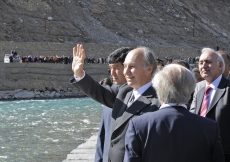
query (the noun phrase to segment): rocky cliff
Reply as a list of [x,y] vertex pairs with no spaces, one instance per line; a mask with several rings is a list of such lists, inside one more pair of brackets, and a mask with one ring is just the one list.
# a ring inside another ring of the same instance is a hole
[[[21,55],[34,55],[38,56],[43,55],[66,55],[70,56],[76,43],[83,43],[88,57],[106,57],[112,51],[121,46],[134,46],[144,45],[152,48],[157,56],[161,58],[167,57],[176,58],[180,58],[195,57],[199,55],[201,47],[210,47],[215,49],[218,47],[223,50],[230,51],[230,0],[224,0],[213,1],[205,0],[137,0],[133,1],[123,0],[16,0],[2,0],[0,3],[0,69],[0,91],[14,90],[13,94],[20,92],[16,89],[25,89],[29,91],[44,92],[49,96],[56,95],[51,91],[60,92],[78,91],[68,84],[69,78],[72,74],[70,65],[52,64],[3,64],[3,58],[5,54],[15,50]],[[87,65],[88,71],[97,81],[107,76],[107,65]],[[4,94],[0,94],[0,98],[4,98]]]
[[31,42],[50,42],[73,43],[79,42],[84,43],[126,45],[165,46],[178,46],[200,48],[204,46],[215,48],[218,46],[223,49],[229,49],[230,27],[230,2],[226,0],[211,1],[207,0],[139,0],[132,1],[126,0],[16,0],[2,0],[0,3],[0,17],[1,21],[0,28],[0,41]]

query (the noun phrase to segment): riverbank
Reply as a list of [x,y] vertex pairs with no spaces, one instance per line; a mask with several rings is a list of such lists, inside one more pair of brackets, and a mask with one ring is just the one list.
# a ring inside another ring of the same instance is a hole
[[9,91],[0,91],[0,101],[13,100],[33,99],[46,99],[63,98],[71,98],[76,97],[78,98],[83,97],[87,97],[87,96],[83,94],[83,93],[79,91],[71,92],[65,92],[47,91],[42,92],[40,91],[30,91],[19,89],[15,90]]
[[[47,98],[58,97],[56,98],[63,97],[75,97],[81,94],[76,87],[72,86],[69,81],[73,74],[70,64],[63,64],[41,63],[12,63],[8,64],[4,63],[0,63],[0,92],[3,99],[20,98]],[[105,77],[109,78],[108,71],[108,64],[86,64],[84,67],[86,72],[90,75],[97,81],[105,78]]]

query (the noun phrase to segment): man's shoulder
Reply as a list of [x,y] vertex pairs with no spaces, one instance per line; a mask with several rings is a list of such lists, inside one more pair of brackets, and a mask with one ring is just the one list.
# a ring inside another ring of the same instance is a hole
[[[170,109],[159,109],[159,107],[156,110],[152,111],[147,111],[141,115],[139,116],[135,116],[132,120],[136,122],[136,123],[141,122],[145,122],[149,123],[147,122],[157,120],[160,118],[163,118],[161,117],[168,115],[166,114],[171,114],[170,111]],[[159,106],[160,106],[161,105],[156,105]]]
[[[170,119],[171,121],[174,120],[178,120],[178,118],[172,117],[172,114],[170,114],[170,111],[166,111],[156,110],[158,111],[150,112],[146,113],[140,116],[135,117],[131,119],[132,124],[134,128],[140,131],[145,131],[150,128],[148,127],[154,125],[157,123],[159,124],[164,122],[165,121]],[[188,111],[186,111],[183,121],[183,124],[190,123],[191,125],[191,122],[193,126],[200,129],[200,130],[204,130],[210,132],[216,131],[218,129],[218,125],[216,121],[212,120],[211,119],[202,117],[196,114],[191,113]]]
[[132,89],[132,87],[128,86],[128,84],[126,82],[125,84],[118,86],[121,88],[119,89],[124,89],[128,88]]
[[203,128],[209,127],[213,127],[218,124],[217,123],[217,122],[213,120],[206,117],[203,117],[199,115],[188,111],[188,114],[186,115],[188,119],[189,120],[193,122],[193,124],[199,126]]
[[152,86],[151,86],[142,94],[145,95],[152,94],[153,96],[157,96],[155,88]]
[[201,81],[197,83],[196,84],[196,88],[200,89],[206,85],[206,81],[204,80],[202,81]]
[[127,85],[129,84],[126,83],[124,84],[119,86],[119,93],[126,93],[133,90],[133,88]]
[[221,89],[225,88],[230,87],[230,80],[222,76],[222,77],[218,86],[219,89]]
[[195,85],[204,85],[206,82],[206,80],[204,80],[199,82]]
[[157,111],[149,112],[142,114],[143,115],[133,117],[131,120],[134,125],[143,125],[148,123],[152,120],[155,120],[154,116],[156,116],[154,115],[158,113],[155,113],[160,110],[157,110]]

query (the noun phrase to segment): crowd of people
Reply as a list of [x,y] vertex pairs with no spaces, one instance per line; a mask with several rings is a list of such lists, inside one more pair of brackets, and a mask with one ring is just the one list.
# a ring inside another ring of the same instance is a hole
[[[64,56],[66,55],[60,56],[56,55],[52,56],[33,56],[35,55],[22,56],[18,55],[16,51],[14,50],[11,51],[12,56],[10,58],[10,62],[13,62],[14,57],[15,59],[18,58],[17,61],[17,62],[24,63],[53,63],[68,64],[72,64],[73,58],[73,56]],[[107,59],[106,57],[102,57],[96,58],[86,57],[84,61],[84,63],[91,64],[108,64]]]
[[[68,64],[72,64],[73,57],[71,56],[64,56],[66,55],[61,56],[55,55],[57,56],[41,56],[27,55],[29,56],[24,56],[20,57],[20,62],[23,63],[53,63]],[[84,62],[88,64],[107,64],[107,59],[102,57],[98,58],[94,59],[96,58],[91,58],[87,57]],[[13,55],[12,57],[14,57]]]
[[[53,63],[68,64],[72,64],[73,58],[73,56],[64,56],[66,55],[60,56],[56,55],[50,56],[37,56],[33,55],[23,56],[18,55],[16,51],[12,50],[11,53],[12,54],[11,61],[9,62],[13,62],[13,58],[19,57],[19,62],[24,63]],[[108,59],[105,57],[94,58],[92,57],[86,57],[84,61],[84,63],[89,64],[108,64]],[[158,64],[158,66],[162,65],[163,66],[169,64],[170,64],[176,59],[174,59],[170,57],[158,58],[157,56],[156,60]],[[195,66],[197,66],[197,65],[199,58],[200,57],[190,57],[181,59],[179,59],[184,61],[188,64],[191,64]]]
[[90,97],[104,105],[97,142],[95,158],[95,162],[153,162],[195,162],[230,162],[230,113],[230,57],[225,51],[216,51],[210,48],[203,48],[200,57],[193,61],[198,61],[198,68],[190,69],[189,60],[171,60],[166,63],[155,56],[151,49],[144,47],[131,48],[127,47],[117,49],[109,55],[108,60],[110,71],[110,77],[98,83],[89,75],[84,70],[84,60],[86,56],[83,46],[78,44],[73,50],[73,55],[72,70],[74,74],[69,82]]
[[28,56],[22,56],[21,59],[21,63],[56,63],[67,64],[71,64],[72,62],[72,58],[73,60],[72,56],[63,56],[65,55],[61,56],[38,56],[30,55]]

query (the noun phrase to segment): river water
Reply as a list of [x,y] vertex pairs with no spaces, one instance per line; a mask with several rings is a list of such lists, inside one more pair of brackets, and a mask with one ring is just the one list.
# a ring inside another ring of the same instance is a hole
[[98,130],[102,108],[101,104],[98,103],[89,98],[73,98],[69,99],[31,100],[0,101],[0,162],[60,162],[66,158],[67,154],[94,134],[98,132]]

